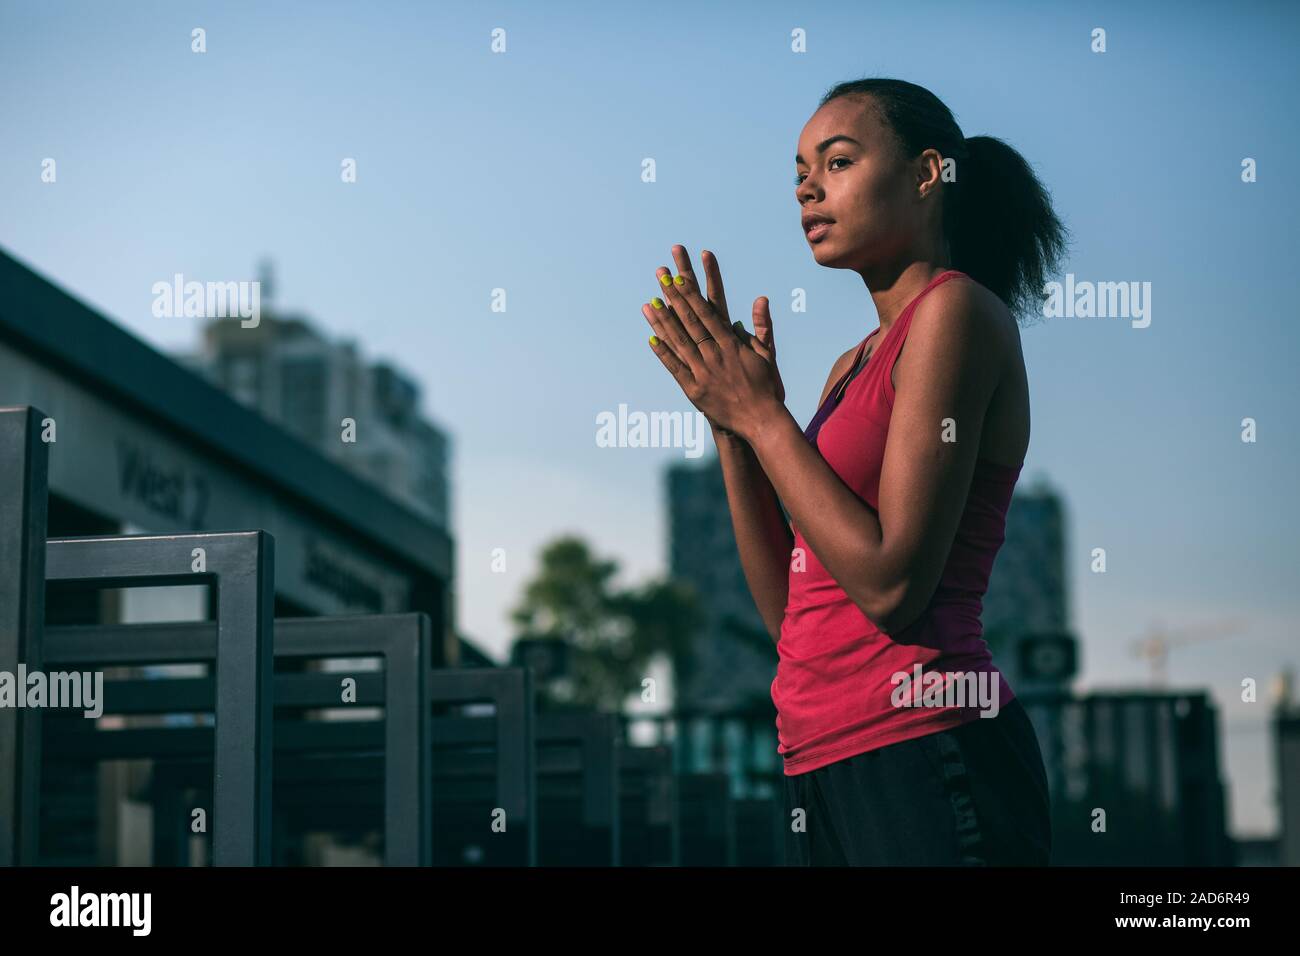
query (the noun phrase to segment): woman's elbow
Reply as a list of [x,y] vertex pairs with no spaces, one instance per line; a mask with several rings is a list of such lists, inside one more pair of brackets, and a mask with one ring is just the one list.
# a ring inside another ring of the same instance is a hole
[[906,628],[919,616],[919,612],[912,608],[907,600],[905,586],[895,586],[893,587],[879,587],[857,598],[855,602],[866,617],[879,631],[887,636],[894,634]]

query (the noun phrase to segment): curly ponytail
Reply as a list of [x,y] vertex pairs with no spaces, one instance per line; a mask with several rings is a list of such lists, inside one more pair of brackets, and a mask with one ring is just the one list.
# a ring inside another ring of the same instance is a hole
[[930,147],[955,160],[956,179],[941,185],[945,191],[944,232],[949,244],[953,268],[964,272],[999,296],[1015,317],[1038,311],[1044,285],[1056,271],[1066,249],[1068,232],[1053,209],[1049,193],[1021,154],[1003,141],[987,136],[965,138],[947,106],[926,88],[898,79],[869,78],[841,83],[825,94],[818,107],[841,96],[870,96],[877,102],[884,123],[893,129],[909,158]]

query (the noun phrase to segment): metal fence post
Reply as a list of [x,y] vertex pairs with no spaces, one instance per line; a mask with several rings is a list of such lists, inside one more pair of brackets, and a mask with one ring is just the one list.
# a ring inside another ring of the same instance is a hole
[[269,865],[273,679],[272,643],[274,546],[272,537],[264,531],[220,533],[83,537],[47,540],[45,560],[47,581],[90,583],[100,587],[212,584],[217,590],[216,714],[213,823],[213,865]]
[[[33,407],[0,408],[0,672],[17,675],[20,662],[30,670],[42,669],[41,640],[44,617],[45,545],[48,508],[48,447],[41,438],[40,427],[45,415]],[[41,722],[39,709],[0,707],[0,866],[35,864],[38,854]],[[16,694],[26,694],[26,686],[15,686]]]

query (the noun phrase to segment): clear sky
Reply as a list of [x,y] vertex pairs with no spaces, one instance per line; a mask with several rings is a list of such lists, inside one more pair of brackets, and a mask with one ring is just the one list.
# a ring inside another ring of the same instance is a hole
[[[877,326],[860,278],[816,266],[799,227],[793,160],[798,133],[829,85],[864,75],[897,76],[927,86],[949,105],[966,135],[1001,136],[1033,162],[1074,236],[1068,269],[1078,280],[1151,282],[1151,326],[1139,330],[1122,318],[1043,320],[1021,334],[1031,383],[1033,433],[1023,481],[1048,481],[1068,503],[1073,623],[1083,642],[1081,688],[1135,686],[1148,675],[1128,643],[1157,620],[1172,628],[1239,619],[1238,633],[1173,652],[1170,683],[1210,689],[1222,710],[1235,830],[1266,833],[1277,825],[1266,705],[1240,702],[1241,678],[1267,683],[1297,657],[1297,378],[1296,176],[1297,7],[1293,4],[959,3],[791,4],[10,2],[0,3],[0,245],[162,350],[190,349],[200,320],[151,316],[152,284],[178,273],[203,280],[253,279],[259,256],[277,263],[277,303],[409,370],[426,388],[426,410],[453,433],[459,626],[491,652],[502,653],[511,635],[506,617],[545,539],[574,530],[623,563],[627,583],[665,570],[664,469],[682,449],[597,447],[595,418],[601,411],[691,409],[649,348],[641,308],[673,243],[717,251],[737,319],[757,295],[770,296],[791,412],[806,423],[834,358]],[[1107,548],[1108,573],[1089,571],[1091,548]],[[506,548],[507,573],[491,573],[491,550]],[[1240,181],[1244,157],[1257,160],[1258,182]],[[40,182],[43,159],[57,160],[57,183]],[[791,313],[791,290],[806,289],[807,312]],[[1240,440],[1244,417],[1257,420],[1258,442]],[[341,182],[343,159],[357,160],[357,183]],[[193,28],[206,30],[207,53],[191,52]],[[1093,28],[1106,29],[1107,52],[1091,52]],[[791,52],[794,29],[806,30],[807,53]],[[505,30],[506,52],[491,52],[493,29]],[[654,158],[658,181],[642,182],[644,159]],[[491,310],[496,288],[506,289],[506,312]]]

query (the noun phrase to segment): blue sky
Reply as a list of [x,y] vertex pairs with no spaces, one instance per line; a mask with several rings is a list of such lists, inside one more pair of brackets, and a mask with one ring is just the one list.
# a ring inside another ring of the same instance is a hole
[[[1267,831],[1276,825],[1265,705],[1239,702],[1242,677],[1265,683],[1297,657],[1297,475],[1296,180],[1284,163],[1300,152],[1293,102],[1298,14],[1291,4],[909,4],[608,4],[1,3],[0,18],[0,245],[161,349],[189,349],[200,320],[151,316],[151,285],[176,273],[211,280],[253,279],[261,255],[277,263],[277,303],[312,316],[327,333],[355,338],[368,357],[393,359],[425,384],[427,411],[452,431],[460,627],[494,653],[511,637],[506,616],[543,540],[573,530],[622,562],[628,583],[665,570],[664,469],[682,450],[597,447],[596,415],[617,409],[690,410],[649,348],[641,309],[674,242],[719,254],[735,319],[761,294],[771,297],[790,409],[806,423],[834,358],[877,326],[859,277],[817,267],[801,234],[793,186],[795,141],[821,93],[836,82],[864,75],[896,76],[926,85],[950,106],[966,134],[1003,137],[1034,163],[1074,236],[1068,270],[1080,280],[1151,282],[1152,324],[1139,330],[1123,319],[1048,319],[1022,331],[1033,404],[1033,433],[1023,481],[1047,480],[1068,502],[1073,622],[1083,641],[1082,688],[1132,686],[1147,677],[1127,643],[1155,621],[1174,627],[1239,617],[1241,633],[1174,652],[1170,683],[1210,688],[1222,710],[1236,830]],[[1109,572],[1089,572],[1091,548],[1107,548]],[[40,183],[41,160],[57,159],[58,183]],[[1241,183],[1242,158],[1257,159],[1258,183]],[[1107,53],[1090,52],[1092,28],[1107,29]],[[490,572],[491,550],[506,548],[507,574]],[[340,182],[340,161],[357,159],[357,183]],[[1257,419],[1258,442],[1240,441],[1242,418]],[[792,289],[807,290],[808,312],[790,313]],[[207,53],[190,52],[192,28],[207,30]],[[794,28],[807,31],[807,53],[790,52]],[[656,160],[657,182],[641,182],[643,158]],[[506,30],[506,53],[490,52],[495,27]],[[490,310],[494,288],[507,290],[507,311]]]

